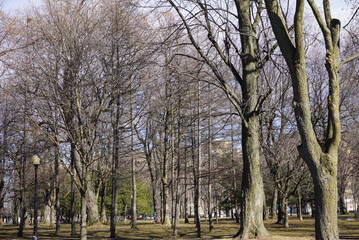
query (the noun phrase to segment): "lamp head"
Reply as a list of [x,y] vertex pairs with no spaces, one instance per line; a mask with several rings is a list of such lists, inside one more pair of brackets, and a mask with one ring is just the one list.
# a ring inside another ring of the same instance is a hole
[[40,165],[40,158],[36,155],[35,154],[32,158],[33,165],[36,166]]

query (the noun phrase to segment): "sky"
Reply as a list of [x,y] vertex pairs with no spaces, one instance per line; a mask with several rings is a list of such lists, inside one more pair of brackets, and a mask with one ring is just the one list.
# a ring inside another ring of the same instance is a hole
[[[346,23],[349,20],[350,16],[350,12],[347,7],[344,0],[332,0],[330,1],[331,5],[332,15],[333,18],[337,18],[342,21],[342,25]],[[37,4],[42,1],[40,0],[2,0],[3,2],[3,7],[5,11],[5,12],[9,12],[20,9],[24,8],[29,5],[30,2]],[[319,6],[321,1],[317,0],[316,1]]]
[[32,3],[40,2],[42,0],[2,0],[3,4],[3,8],[5,11],[6,12],[12,11],[24,8]]

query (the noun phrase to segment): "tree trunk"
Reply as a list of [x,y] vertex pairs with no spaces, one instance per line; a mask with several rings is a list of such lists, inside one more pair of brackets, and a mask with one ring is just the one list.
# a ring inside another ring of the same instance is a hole
[[[25,195],[24,190],[25,186],[25,177],[24,175],[25,171],[23,170],[24,166],[22,166],[20,172],[21,170],[20,177],[20,188],[19,207],[19,226],[17,236],[19,237],[23,237],[23,232],[25,225],[26,218],[26,214],[25,199]],[[22,165],[26,165],[23,162],[25,160],[22,160],[22,164]]]
[[235,213],[234,211],[236,222],[237,223],[241,222],[240,221],[240,218],[238,208],[238,198],[237,179],[236,166],[234,154],[235,149],[234,144],[235,144],[234,141],[233,117],[231,117],[231,158],[232,164],[233,180],[232,178],[233,184],[233,189],[234,205]]
[[[209,105],[210,109],[209,108],[208,128],[208,177],[208,216],[209,232],[212,232],[213,228],[212,211],[212,108],[211,110],[212,104],[212,100],[210,96],[210,101]],[[210,85],[209,86],[209,93],[211,97]],[[235,203],[235,207],[236,209],[236,205]],[[236,198],[236,193],[235,196]]]
[[325,167],[325,163],[329,163],[329,159],[331,160],[338,155],[330,156],[326,155],[322,155],[321,160],[324,166],[319,166],[319,171],[313,171],[312,176],[314,180],[314,190],[316,211],[315,214],[315,219],[316,239],[336,240],[339,239],[338,235],[337,208],[337,171],[333,165],[330,171]]
[[81,202],[81,212],[80,229],[80,239],[83,240],[87,240],[87,202],[86,195],[87,197],[86,191],[82,190],[80,190]]
[[287,28],[285,22],[278,0],[265,0],[268,14],[275,35],[290,72],[293,90],[293,106],[302,143],[298,148],[301,156],[309,167],[314,184],[315,200],[315,209],[316,207],[315,219],[316,239],[333,240],[339,239],[337,221],[337,174],[338,148],[341,138],[339,105],[340,107],[339,86],[339,77],[338,72],[340,68],[339,61],[340,20],[330,18],[330,12],[329,1],[323,1],[325,16],[325,21],[319,11],[312,1],[308,2],[321,29],[324,40],[326,51],[325,64],[328,74],[328,103],[327,107],[328,111],[328,117],[325,142],[319,142],[311,121],[311,113],[308,82],[308,78],[306,70],[306,48],[304,40],[303,22],[304,10],[304,0],[297,0],[296,10],[294,18],[294,34],[295,44],[294,44]]
[[88,184],[86,194],[87,204],[87,208],[88,214],[87,214],[89,226],[95,224],[99,222],[99,210],[98,206],[97,195],[92,185],[90,180],[86,180],[87,184]]
[[276,187],[274,190],[274,191],[272,199],[271,208],[271,215],[270,213],[271,219],[273,219],[277,217],[277,207],[278,195],[278,191]]
[[[184,223],[189,223],[188,210],[188,190],[187,192],[188,184],[188,180],[187,182],[188,175],[188,171],[187,166],[188,168],[187,161],[187,147],[185,147],[185,155],[184,159],[185,163],[184,168]],[[187,145],[185,141],[185,146]]]
[[[179,190],[181,173],[181,150],[180,152],[182,134],[181,130],[181,98],[179,95],[178,104],[178,114],[177,135],[177,142],[176,146],[177,150],[177,154],[176,173],[176,178],[177,179],[173,178],[173,182],[175,180],[174,188],[171,190],[175,192],[175,198],[174,200],[175,204],[174,208],[173,231],[173,236],[177,236],[178,234],[179,217],[180,213],[180,203],[181,195]],[[184,155],[185,160],[186,159],[186,155]]]
[[57,138],[56,136],[56,140],[55,167],[55,222],[56,226],[55,230],[55,234],[58,235],[60,234],[60,218],[61,214],[60,203],[60,189],[59,170],[59,148]]
[[257,91],[258,80],[257,57],[258,52],[256,39],[251,35],[255,35],[255,30],[251,22],[250,9],[250,1],[236,1],[236,5],[239,18],[239,27],[242,32],[246,32],[250,34],[241,34],[242,53],[241,58],[243,69],[243,81],[241,86],[243,97],[242,110],[244,119],[242,119],[242,140],[243,162],[242,188],[241,193],[241,225],[239,231],[236,235],[243,239],[267,236],[268,234],[263,222],[263,209],[264,195],[263,182],[261,172],[261,168],[259,134],[258,99]]
[[344,191],[340,191],[339,189],[339,208],[340,214],[347,214],[347,209],[345,204],[344,195]]
[[284,220],[285,208],[283,199],[282,195],[280,195],[279,200],[277,220],[276,224],[284,224]]
[[289,228],[289,219],[287,210],[288,208],[288,200],[287,198],[283,198],[284,212],[284,228]]
[[[162,175],[161,179],[162,183],[162,224],[166,226],[170,226],[171,224],[170,216],[169,197],[169,193],[168,172],[169,168],[168,167],[169,163],[170,139],[169,141],[171,127],[170,127],[173,121],[172,110],[172,106],[170,101],[167,103],[165,115],[164,138],[163,142],[164,146],[163,160]],[[167,81],[165,85],[166,97],[169,100],[171,96],[170,92],[170,83]]]
[[107,214],[106,203],[107,193],[106,195],[107,189],[106,185],[105,183],[102,187],[101,194],[101,210],[100,219],[102,224],[105,224],[107,221]]
[[71,230],[71,236],[75,236],[76,234],[75,212],[75,181],[74,183],[75,171],[74,167],[75,161],[75,157],[77,156],[75,147],[73,143],[71,143],[71,172],[72,174],[71,181],[70,185],[71,183],[70,189],[71,187],[70,200],[70,212]]
[[120,114],[121,110],[120,107],[121,105],[120,98],[119,94],[116,98],[115,120],[113,124],[113,133],[114,137],[113,142],[112,165],[111,174],[112,187],[111,206],[110,232],[110,238],[115,238],[116,236],[117,213],[118,211],[118,185],[119,163],[119,143],[120,135],[119,130]]
[[133,89],[132,82],[132,77],[130,80],[130,87],[131,93],[130,97],[131,113],[131,165],[132,185],[132,199],[131,204],[132,210],[132,214],[131,228],[137,228],[137,195],[136,174],[136,160],[134,156],[134,136],[135,132],[134,125],[134,120],[133,97],[132,93]]
[[[236,235],[243,239],[251,238],[256,236],[259,237],[268,235],[263,223],[263,208],[264,194],[263,183],[261,174],[259,150],[258,125],[258,116],[254,116],[248,119],[248,125],[243,124],[242,133],[243,164],[242,192],[241,211],[241,226],[239,231]],[[251,96],[255,99],[257,98]]]
[[193,153],[193,159],[194,181],[194,210],[195,220],[197,231],[197,237],[201,238],[201,235],[200,208],[200,184],[201,158],[201,142],[200,121],[201,118],[200,113],[200,97],[201,88],[200,83],[198,80],[197,97],[197,145],[195,145],[197,148],[197,155],[195,158]]
[[298,217],[301,222],[303,220],[302,209],[302,202],[301,195],[300,191],[297,191],[298,195],[298,199],[297,212]]

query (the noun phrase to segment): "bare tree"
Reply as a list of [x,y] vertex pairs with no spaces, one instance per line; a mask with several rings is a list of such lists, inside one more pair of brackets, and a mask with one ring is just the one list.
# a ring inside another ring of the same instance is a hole
[[[215,76],[217,86],[222,89],[235,108],[242,121],[242,145],[244,166],[243,170],[241,202],[241,228],[235,236],[242,238],[259,237],[268,235],[263,223],[263,202],[264,196],[263,185],[260,167],[258,127],[259,127],[258,117],[263,98],[258,96],[257,87],[258,74],[264,62],[260,58],[256,37],[256,30],[258,26],[260,13],[262,9],[261,0],[256,4],[249,1],[227,1],[220,4],[215,1],[195,1],[185,2],[168,0],[180,18],[191,44],[197,52],[197,56],[192,55],[188,57],[205,63]],[[232,89],[235,84],[241,85],[241,95]],[[242,68],[237,68],[239,59],[241,60]],[[235,81],[231,83],[227,80],[235,78]]]
[[295,13],[293,17],[294,23],[294,36],[289,35],[289,27],[286,22],[282,12],[281,4],[276,0],[265,0],[267,11],[271,22],[272,28],[284,58],[288,66],[292,81],[293,93],[293,106],[300,135],[302,141],[298,148],[301,156],[305,161],[310,169],[314,184],[316,215],[316,239],[338,239],[337,210],[337,174],[338,148],[341,136],[339,107],[340,103],[339,94],[339,71],[343,64],[358,57],[358,55],[340,61],[340,50],[339,46],[340,34],[340,21],[331,17],[330,1],[323,1],[324,16],[320,13],[319,9],[314,1],[308,0],[310,6],[319,27],[320,27],[324,41],[325,57],[325,64],[328,76],[328,95],[327,110],[328,116],[326,133],[323,141],[319,141],[311,120],[311,109],[308,89],[307,62],[305,47],[304,22],[304,0],[296,0],[296,6]]

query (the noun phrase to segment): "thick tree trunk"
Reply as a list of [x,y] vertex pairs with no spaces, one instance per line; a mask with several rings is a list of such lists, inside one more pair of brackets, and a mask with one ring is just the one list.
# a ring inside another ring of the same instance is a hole
[[95,224],[99,222],[99,210],[98,206],[97,195],[92,185],[90,180],[87,180],[87,185],[88,183],[86,194],[87,202],[88,220],[89,225],[91,225]]
[[261,172],[261,168],[259,136],[258,97],[257,93],[258,83],[257,53],[258,55],[256,38],[253,37],[256,33],[251,21],[250,8],[250,1],[236,1],[236,5],[239,18],[239,30],[248,34],[240,34],[241,39],[242,51],[241,59],[243,68],[243,78],[241,86],[243,96],[242,109],[244,119],[242,119],[242,140],[243,162],[242,188],[241,193],[241,227],[236,235],[243,239],[267,236],[268,234],[263,222],[263,209],[264,195],[263,182]]
[[328,167],[330,168],[325,167],[325,163],[331,163],[327,160],[337,157],[335,156],[329,156],[325,154],[321,158],[322,166],[319,166],[319,171],[312,171],[312,176],[314,180],[314,184],[315,204],[316,208],[315,219],[316,239],[335,240],[339,239],[338,231],[337,200],[337,172],[334,166]]
[[278,191],[275,187],[273,194],[271,206],[271,211],[270,215],[271,219],[273,219],[277,217],[277,207],[278,195]]
[[276,224],[283,224],[284,222],[284,216],[285,210],[284,203],[282,199],[282,197],[280,197],[279,200],[278,208],[278,212]]
[[164,169],[162,176],[161,181],[162,179],[162,225],[169,226],[171,225],[170,217],[170,213],[169,200],[169,189],[168,182],[167,177],[168,179],[167,170],[165,174],[164,170],[165,171]]
[[81,212],[80,229],[80,239],[83,240],[87,240],[87,204],[86,195],[87,197],[86,191],[82,191],[81,189],[80,193],[81,197]]
[[288,199],[286,198],[283,199],[284,211],[284,224],[283,222],[284,228],[289,228],[289,219],[287,210],[288,208]]
[[260,237],[268,235],[268,233],[263,222],[263,206],[264,194],[263,183],[261,173],[259,150],[258,125],[258,118],[257,116],[249,118],[247,126],[243,123],[242,134],[243,164],[242,192],[241,211],[241,226],[239,231],[236,235],[243,239],[246,239],[254,237]]
[[305,0],[297,0],[296,10],[294,18],[294,33],[295,45],[285,24],[284,18],[278,0],[266,0],[265,2],[272,27],[280,48],[289,69],[291,75],[293,91],[293,106],[302,143],[299,147],[300,154],[310,169],[314,184],[315,198],[315,219],[316,239],[331,240],[339,240],[337,222],[337,171],[338,149],[341,137],[339,108],[340,104],[339,93],[339,78],[338,74],[339,66],[339,57],[340,21],[331,17],[329,1],[323,1],[325,14],[323,19],[318,8],[313,4],[313,0],[308,2],[321,29],[325,44],[326,51],[325,64],[328,74],[328,87],[329,91],[328,96],[328,117],[325,142],[320,143],[312,125],[308,82],[308,78],[306,70],[306,48],[304,40],[303,21]]
[[50,227],[53,227],[54,219],[54,206],[51,205],[51,200],[48,200],[48,204],[45,205],[43,209],[43,223],[48,224],[49,224]]
[[106,200],[107,196],[106,191],[107,193],[107,188],[105,184],[104,184],[101,191],[101,210],[100,219],[102,224],[105,224],[107,221],[107,215]]

